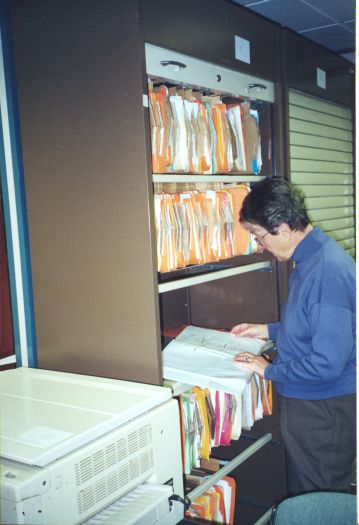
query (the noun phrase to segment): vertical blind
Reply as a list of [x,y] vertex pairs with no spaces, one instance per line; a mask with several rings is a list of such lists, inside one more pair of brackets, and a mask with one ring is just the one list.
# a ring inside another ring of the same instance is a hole
[[353,155],[352,114],[351,110],[333,103],[290,90],[289,95],[289,149],[291,182],[300,187],[305,197],[306,204],[312,223],[320,226],[322,230],[333,237],[341,247],[354,257],[355,253],[355,224]]

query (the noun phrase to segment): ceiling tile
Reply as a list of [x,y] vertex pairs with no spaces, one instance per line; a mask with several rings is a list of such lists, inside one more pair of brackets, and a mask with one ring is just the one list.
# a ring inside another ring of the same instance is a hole
[[355,52],[350,52],[352,53],[345,53],[341,55],[341,56],[349,61],[353,62],[354,64],[355,62]]
[[[316,42],[334,51],[341,50],[350,50],[355,48],[355,0],[232,0],[233,2],[244,6],[265,17],[291,29]],[[344,56],[355,63],[355,58],[354,54],[348,54]]]
[[324,14],[326,14],[334,19],[335,21],[342,22],[355,19],[355,0],[301,0],[319,10]]
[[235,3],[245,6],[248,6],[252,4],[256,4],[261,3],[270,2],[273,0],[234,0]]
[[354,36],[355,32],[355,22],[354,20],[350,22],[346,22],[342,24],[343,26],[344,27],[349,30],[353,33]]
[[248,7],[252,10],[260,14],[296,31],[326,25],[332,23],[331,19],[308,6],[300,1],[276,0],[272,0],[268,2],[258,3],[252,2]]
[[352,34],[347,31],[340,25],[335,25],[330,27],[308,31],[301,33],[304,36],[311,39],[320,44],[334,51],[340,50],[348,48],[353,48],[353,38]]

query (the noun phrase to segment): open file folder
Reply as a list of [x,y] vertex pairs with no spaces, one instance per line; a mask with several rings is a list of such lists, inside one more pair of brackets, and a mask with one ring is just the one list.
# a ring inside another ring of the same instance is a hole
[[184,383],[221,390],[229,393],[241,395],[253,373],[240,367],[234,362],[233,357],[240,352],[248,351],[258,355],[268,348],[268,343],[261,340],[243,337],[239,338],[228,332],[192,326],[188,326],[173,340],[167,345],[163,352],[163,374],[165,379],[180,381]]

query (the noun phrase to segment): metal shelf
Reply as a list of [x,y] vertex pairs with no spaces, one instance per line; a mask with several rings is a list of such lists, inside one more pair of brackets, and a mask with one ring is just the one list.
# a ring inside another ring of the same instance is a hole
[[270,522],[272,513],[273,507],[272,507],[267,511],[256,521],[254,525],[264,525]]
[[159,293],[163,293],[174,290],[195,285],[229,277],[240,274],[254,271],[270,269],[271,265],[269,261],[264,261],[266,262],[254,263],[236,267],[234,268],[230,268],[200,275],[187,277],[179,280],[159,284],[158,289]]
[[258,182],[266,178],[264,176],[254,175],[220,175],[216,174],[212,175],[204,175],[170,174],[153,174],[153,182],[158,183],[185,183],[189,182],[200,183],[212,183],[222,182],[226,183],[245,182]]
[[272,439],[272,435],[269,433],[267,433],[259,439],[244,451],[224,466],[219,469],[216,473],[211,476],[207,478],[197,487],[190,492],[185,496],[185,500],[190,504],[198,497],[202,495],[205,491],[211,487],[217,482],[254,454]]

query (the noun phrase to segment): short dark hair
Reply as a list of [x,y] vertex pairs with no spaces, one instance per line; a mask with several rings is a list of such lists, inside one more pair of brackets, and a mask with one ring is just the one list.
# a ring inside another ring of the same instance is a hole
[[264,228],[271,233],[276,233],[276,229],[283,223],[287,223],[292,231],[296,230],[303,231],[310,222],[304,202],[304,198],[298,189],[292,184],[280,177],[272,177],[256,183],[244,200],[240,213],[240,222],[256,224]]

